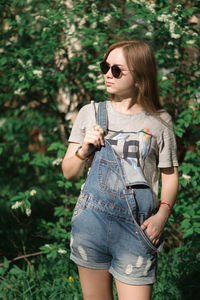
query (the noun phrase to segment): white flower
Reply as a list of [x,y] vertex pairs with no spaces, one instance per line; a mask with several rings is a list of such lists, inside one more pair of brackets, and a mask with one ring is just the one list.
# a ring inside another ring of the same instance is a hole
[[158,22],[159,21],[164,22],[168,22],[170,17],[172,16],[169,15],[163,14],[157,17]]
[[22,204],[22,202],[16,201],[15,204],[14,203],[11,207],[11,209],[15,209],[19,208]]
[[163,81],[169,79],[165,76],[163,76],[162,79]]
[[33,190],[30,191],[30,196],[34,196],[37,192],[37,191],[33,189]]
[[148,32],[144,35],[147,36],[151,37],[152,36],[152,32]]
[[189,181],[191,178],[192,177],[186,174],[182,174],[182,178],[183,178]]
[[109,23],[109,22],[112,18],[112,16],[110,15],[108,15],[104,17],[101,21],[102,22]]
[[27,64],[29,67],[32,67],[32,62],[33,61],[29,60],[28,59]]
[[31,214],[31,209],[30,208],[26,208],[25,212],[27,216],[30,216]]
[[173,43],[174,42],[170,41],[169,40],[168,45],[173,45]]
[[6,23],[4,23],[3,27],[5,31],[7,31],[11,29],[12,28],[11,23],[10,25],[7,21]]
[[20,108],[21,112],[22,111],[26,110],[26,106],[24,105],[23,104]]
[[148,3],[147,8],[153,13],[155,13],[155,4],[153,3],[149,4]]
[[76,39],[75,38],[72,42],[73,44],[73,48],[74,46],[75,51],[80,51],[82,49],[82,45],[80,40]]
[[91,24],[91,28],[93,29],[97,28],[97,22],[96,21]]
[[18,24],[21,23],[21,17],[18,15],[15,16],[16,21]]
[[45,244],[44,246],[50,249],[52,249],[52,248],[49,244]]
[[85,16],[80,20],[79,25],[78,27],[81,28],[83,28],[85,24],[88,19],[88,18],[89,17]]
[[135,24],[133,25],[128,29],[132,30],[136,29],[138,26],[139,25]]
[[93,80],[96,80],[96,76],[92,73],[89,73],[88,76],[90,78]]
[[175,49],[174,52],[174,58],[177,59],[179,58],[179,54],[178,49]]
[[15,95],[19,95],[20,96],[24,95],[24,93],[21,89],[20,87],[19,89],[15,90],[14,93]]
[[37,76],[38,78],[42,78],[42,71],[40,70],[33,70],[33,74]]
[[0,129],[2,127],[6,120],[7,119],[1,119],[0,122]]
[[105,85],[99,85],[98,84],[97,89],[101,90],[105,90]]
[[66,5],[67,8],[69,9],[73,9],[74,6],[71,0],[66,0],[68,1],[63,1],[63,4]]
[[[140,4],[140,1],[138,0],[133,0],[131,1],[137,4]],[[130,1],[127,0],[128,4]],[[142,0],[141,1],[142,3]]]
[[169,29],[172,34],[174,33],[176,24],[174,21],[171,21],[170,24],[169,28],[170,27]]
[[4,49],[2,48],[0,48],[0,53],[3,53],[4,51]]
[[28,11],[32,10],[32,6],[28,6],[24,8],[24,11],[28,12]]
[[22,81],[26,78],[23,76],[19,78],[19,81]]
[[58,158],[52,162],[52,165],[60,165],[62,161],[62,158]]
[[40,142],[44,141],[44,138],[42,134],[40,132],[38,135],[38,139]]
[[36,22],[38,19],[44,20],[48,19],[46,17],[39,15],[35,17]]
[[190,40],[185,43],[189,44],[195,44],[195,41],[194,40]]
[[94,17],[97,17],[98,16],[98,12],[97,7],[95,3],[94,2],[91,6],[92,9],[92,13]]
[[43,32],[50,31],[50,28],[46,27],[44,27],[43,30]]
[[67,252],[67,251],[63,249],[59,249],[58,252],[60,254],[66,254]]
[[104,79],[102,75],[99,75],[97,79],[96,83],[101,85],[102,84],[104,83]]
[[110,4],[110,6],[114,9],[112,10],[117,11],[117,7],[113,4]]
[[95,65],[89,65],[88,68],[89,70],[93,70],[97,68],[96,67]]
[[21,59],[17,59],[18,63],[24,68],[26,67],[22,60]]
[[177,39],[181,37],[180,34],[178,34],[172,33],[171,36],[172,38]]

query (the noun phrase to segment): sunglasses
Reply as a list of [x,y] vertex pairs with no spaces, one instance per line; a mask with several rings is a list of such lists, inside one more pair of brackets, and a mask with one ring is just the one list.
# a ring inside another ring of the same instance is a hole
[[112,67],[106,62],[104,61],[100,63],[100,68],[103,74],[106,74],[109,70],[111,67],[111,71],[112,75],[116,78],[119,78],[122,72],[122,71],[117,65],[113,65]]

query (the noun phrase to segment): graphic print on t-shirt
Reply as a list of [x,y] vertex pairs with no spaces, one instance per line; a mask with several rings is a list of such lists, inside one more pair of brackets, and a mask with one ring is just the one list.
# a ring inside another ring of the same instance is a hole
[[146,184],[146,180],[144,177],[143,171],[145,160],[149,152],[150,148],[152,135],[149,129],[145,128],[137,132],[125,132],[121,131],[117,132],[110,131],[106,138],[115,151],[124,159],[126,163],[124,165],[127,176],[128,181],[134,181],[135,183],[139,183]]

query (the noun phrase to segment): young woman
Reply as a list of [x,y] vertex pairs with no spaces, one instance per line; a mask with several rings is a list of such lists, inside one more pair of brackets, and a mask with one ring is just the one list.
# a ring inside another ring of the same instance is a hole
[[[71,258],[78,266],[83,295],[85,300],[113,300],[112,289],[112,279],[115,279],[119,300],[151,300],[152,288],[156,278],[157,253],[162,245],[162,235],[164,227],[169,217],[177,195],[178,183],[176,144],[171,119],[168,113],[161,109],[158,93],[156,63],[151,47],[143,41],[134,40],[115,43],[108,50],[100,66],[104,76],[107,91],[110,96],[110,100],[102,103],[92,103],[84,106],[80,111],[73,126],[69,141],[69,146],[62,164],[64,176],[68,179],[76,179],[81,175],[88,159],[93,161],[86,181],[82,189],[72,217],[71,248]],[[161,201],[158,201],[158,167],[160,170],[162,183],[161,190]]]

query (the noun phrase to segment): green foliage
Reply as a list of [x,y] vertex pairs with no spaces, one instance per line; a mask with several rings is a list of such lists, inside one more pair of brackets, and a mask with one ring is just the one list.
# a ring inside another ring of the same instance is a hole
[[160,253],[158,262],[158,282],[155,284],[153,292],[153,299],[156,300],[164,299],[169,300],[180,300],[184,299],[185,300],[193,298],[193,299],[198,300],[200,295],[198,284],[200,277],[199,272],[200,262],[199,247],[200,245],[198,237],[193,242],[189,242],[184,246],[172,249],[168,253],[162,252]]
[[180,184],[181,188],[179,194],[179,199],[180,203],[175,209],[177,214],[181,215],[180,229],[182,230],[184,239],[191,239],[200,235],[200,226],[199,222],[200,218],[200,205],[199,203],[200,187],[198,183],[199,181],[199,173],[200,163],[199,159],[200,155],[200,144],[198,141],[196,145],[196,152],[191,151],[187,151],[185,157],[184,161],[180,167],[180,174],[182,175],[180,178]]
[[32,259],[30,263],[21,267],[14,265],[10,270],[8,262],[5,258],[4,261],[4,265],[0,269],[0,276],[1,280],[0,291],[0,299],[12,300],[25,299],[39,299],[43,300],[50,299],[48,300],[59,299],[80,300],[82,299],[80,286],[76,267],[70,263],[69,256],[68,254],[60,254],[58,258],[53,257],[49,258],[40,257],[40,259]]
[[[199,173],[200,161],[198,136],[200,119],[199,114],[199,73],[198,69],[199,59],[197,50],[199,43],[198,25],[195,20],[197,13],[197,0],[186,3],[177,0],[152,2],[135,0],[131,1],[80,0],[62,1],[15,0],[0,2],[2,25],[0,44],[0,108],[0,203],[1,225],[0,231],[2,263],[0,270],[0,299],[82,299],[76,266],[69,260],[70,223],[73,209],[84,179],[74,182],[65,180],[61,171],[61,163],[66,151],[66,141],[70,132],[72,113],[91,100],[101,101],[106,97],[102,76],[99,71],[99,63],[102,59],[108,46],[117,40],[125,39],[142,38],[153,46],[158,63],[160,94],[164,107],[172,114],[178,145],[180,184],[178,199],[166,230],[166,245],[160,257],[158,282],[154,289],[154,299],[170,299],[199,299],[198,283],[199,253],[198,239],[200,231]],[[24,256],[23,264],[21,260],[14,264],[7,261],[18,256]],[[44,254],[34,257],[39,250]],[[29,259],[26,255],[33,253],[33,258]]]

